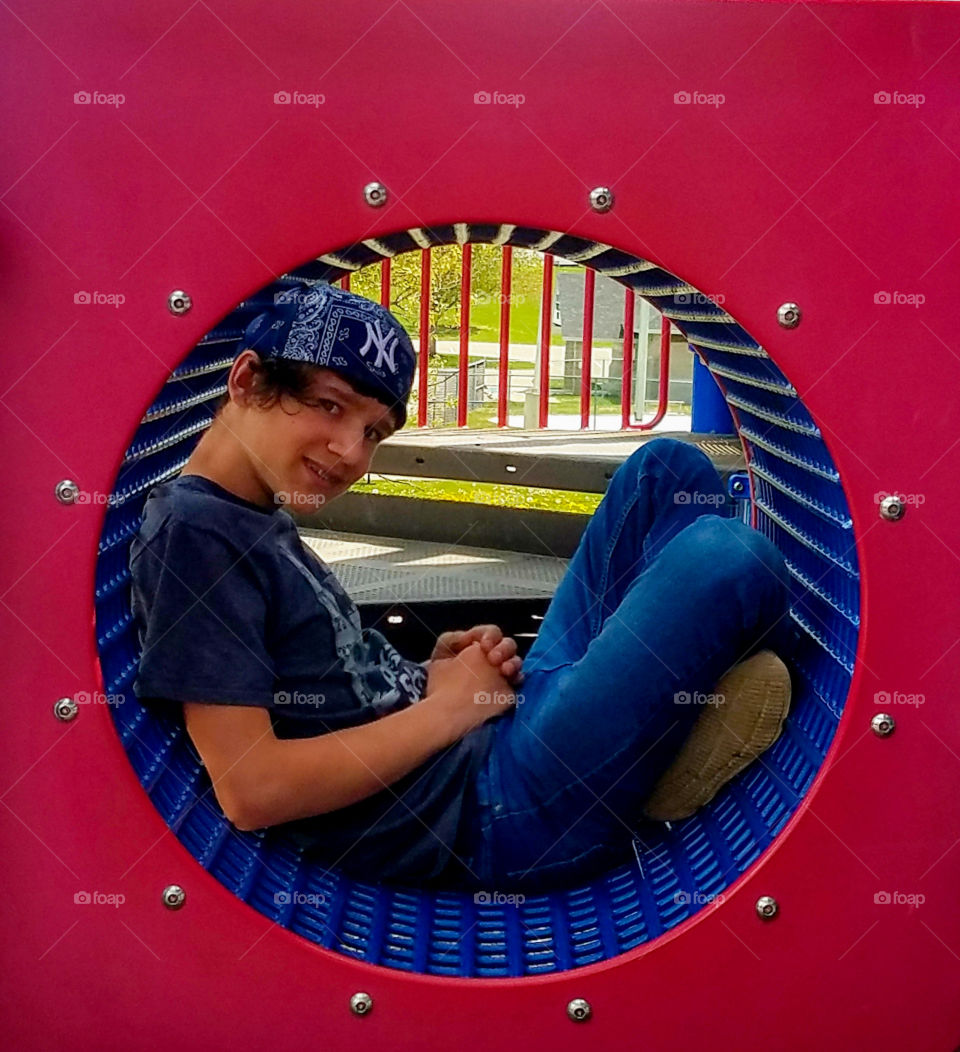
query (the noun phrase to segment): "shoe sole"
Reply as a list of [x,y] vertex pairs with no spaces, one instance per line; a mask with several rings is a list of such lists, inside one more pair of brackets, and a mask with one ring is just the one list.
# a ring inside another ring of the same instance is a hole
[[791,702],[791,682],[788,668],[772,650],[763,650],[739,664],[720,680],[715,691],[717,701],[706,705],[673,763],[661,777],[642,807],[643,816],[656,821],[673,821],[688,817],[711,800],[721,788],[775,742],[780,735]]

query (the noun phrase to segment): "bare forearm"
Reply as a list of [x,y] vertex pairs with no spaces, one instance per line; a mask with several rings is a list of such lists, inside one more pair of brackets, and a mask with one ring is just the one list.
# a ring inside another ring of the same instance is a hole
[[340,809],[378,792],[460,738],[467,729],[455,716],[445,696],[438,692],[410,707],[361,726],[306,739],[272,739],[256,758],[256,768],[244,772],[244,780],[249,787],[243,812],[235,821],[241,828],[256,829]]

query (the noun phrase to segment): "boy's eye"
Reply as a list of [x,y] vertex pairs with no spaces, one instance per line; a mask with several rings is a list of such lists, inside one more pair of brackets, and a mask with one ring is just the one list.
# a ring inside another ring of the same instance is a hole
[[329,399],[319,399],[318,404],[327,411],[337,410],[340,408],[339,404]]

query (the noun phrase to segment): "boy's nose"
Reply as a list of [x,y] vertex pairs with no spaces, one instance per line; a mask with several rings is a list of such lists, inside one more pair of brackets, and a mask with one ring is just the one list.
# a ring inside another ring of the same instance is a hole
[[328,447],[331,453],[337,460],[336,473],[341,475],[354,474],[362,474],[366,468],[367,452],[362,430],[357,433],[352,432],[345,432],[330,439],[328,443]]

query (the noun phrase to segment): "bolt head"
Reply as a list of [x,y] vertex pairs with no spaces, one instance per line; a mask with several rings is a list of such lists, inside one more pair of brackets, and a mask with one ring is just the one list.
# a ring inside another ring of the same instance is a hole
[[783,328],[790,329],[794,329],[800,324],[801,318],[801,309],[796,303],[788,302],[781,305],[778,309],[777,316],[778,322]]
[[172,884],[164,888],[162,895],[163,904],[170,910],[178,910],[185,904],[185,891],[180,885]]
[[777,916],[779,909],[779,904],[773,897],[764,895],[757,900],[755,908],[758,916],[764,920],[770,920]]
[[379,182],[372,182],[365,185],[363,192],[366,203],[372,207],[381,207],[387,202],[387,191],[385,185]]
[[365,992],[356,992],[350,999],[350,1009],[356,1015],[360,1016],[368,1014],[373,1009],[373,1001],[371,996]]
[[612,191],[609,187],[601,186],[593,189],[590,194],[590,205],[595,211],[603,213],[610,211],[613,206],[614,200],[614,196]]
[[575,998],[568,1003],[566,1011],[569,1018],[575,1022],[585,1022],[590,1019],[592,1013],[592,1009],[589,1003],[585,999],[579,998]]
[[893,733],[896,725],[892,715],[886,712],[875,714],[871,721],[871,728],[878,737],[887,737]]
[[880,502],[879,509],[881,517],[889,521],[898,521],[904,516],[906,509],[906,504],[897,495],[888,495]]
[[178,316],[186,314],[192,308],[192,301],[189,295],[183,290],[175,290],[168,295],[168,307],[171,313]]
[[55,493],[57,500],[63,504],[72,504],[76,502],[79,496],[80,491],[78,486],[74,481],[67,479],[59,482],[55,488]]
[[62,697],[56,701],[52,709],[56,718],[64,722],[69,722],[76,718],[78,714],[78,706],[76,700],[70,697]]

